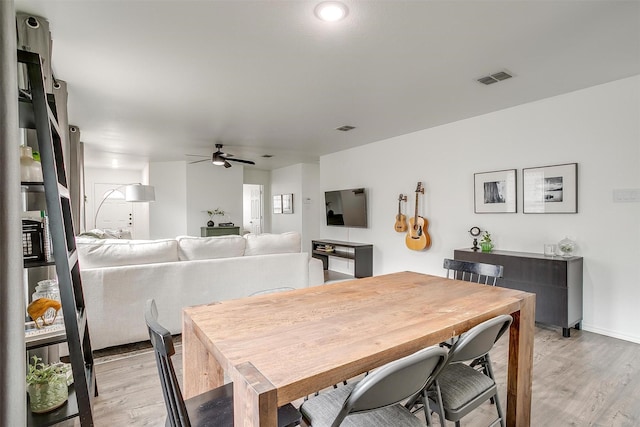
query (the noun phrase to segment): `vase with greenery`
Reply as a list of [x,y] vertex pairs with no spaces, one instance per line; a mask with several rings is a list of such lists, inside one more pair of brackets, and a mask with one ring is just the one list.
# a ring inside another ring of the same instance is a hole
[[491,252],[494,246],[492,242],[491,236],[489,232],[488,231],[484,231],[484,233],[480,242],[480,247],[481,245],[482,252]]
[[64,369],[58,365],[46,364],[38,356],[33,356],[33,363],[29,364],[26,380],[28,388],[30,407],[31,411],[35,413],[45,413],[61,407],[68,399],[68,394],[67,377]]
[[207,222],[207,226],[212,228],[215,224],[213,220],[213,216],[217,215],[221,216],[225,216],[225,211],[220,209],[221,208],[217,208],[213,210],[208,210],[206,211],[209,217],[209,221]]

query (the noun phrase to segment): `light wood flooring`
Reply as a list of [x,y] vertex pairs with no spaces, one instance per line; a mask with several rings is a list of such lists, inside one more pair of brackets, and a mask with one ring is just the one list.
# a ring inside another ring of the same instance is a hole
[[[536,326],[534,357],[532,416],[531,426],[607,426],[624,427],[640,426],[640,345],[583,331],[572,330],[571,338],[563,339],[559,330]],[[100,394],[94,401],[94,418],[96,426],[164,426],[165,410],[154,357],[150,349],[137,347],[133,352],[128,348],[97,352],[96,363],[97,378]],[[506,401],[506,377],[507,335],[491,350],[500,391],[500,397],[504,406]],[[463,419],[463,426],[486,426],[494,415],[494,407],[487,402],[482,408]],[[174,363],[181,377],[181,346],[177,345]],[[70,425],[80,424],[76,421]]]

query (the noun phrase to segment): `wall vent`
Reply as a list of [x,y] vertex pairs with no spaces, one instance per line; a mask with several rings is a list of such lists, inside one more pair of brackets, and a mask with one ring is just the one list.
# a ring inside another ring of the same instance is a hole
[[335,129],[337,130],[347,132],[345,131],[349,131],[356,128],[353,126],[345,125],[337,128]]
[[477,79],[477,81],[483,84],[488,85],[502,81],[510,78],[514,76],[505,71],[501,71],[490,75],[481,77],[482,78]]

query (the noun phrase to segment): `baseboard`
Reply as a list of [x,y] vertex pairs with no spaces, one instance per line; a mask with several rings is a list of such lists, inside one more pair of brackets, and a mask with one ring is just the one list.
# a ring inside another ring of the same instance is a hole
[[595,333],[635,343],[640,344],[640,337],[638,336],[628,335],[619,333],[619,332],[597,327],[583,323],[581,329],[586,331]]

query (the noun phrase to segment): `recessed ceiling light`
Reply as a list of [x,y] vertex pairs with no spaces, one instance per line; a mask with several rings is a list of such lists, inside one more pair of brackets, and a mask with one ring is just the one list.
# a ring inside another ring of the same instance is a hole
[[335,1],[327,1],[321,3],[317,5],[314,11],[315,15],[320,19],[324,21],[331,22],[335,22],[343,19],[347,16],[348,12],[348,8],[343,4],[339,2]]

